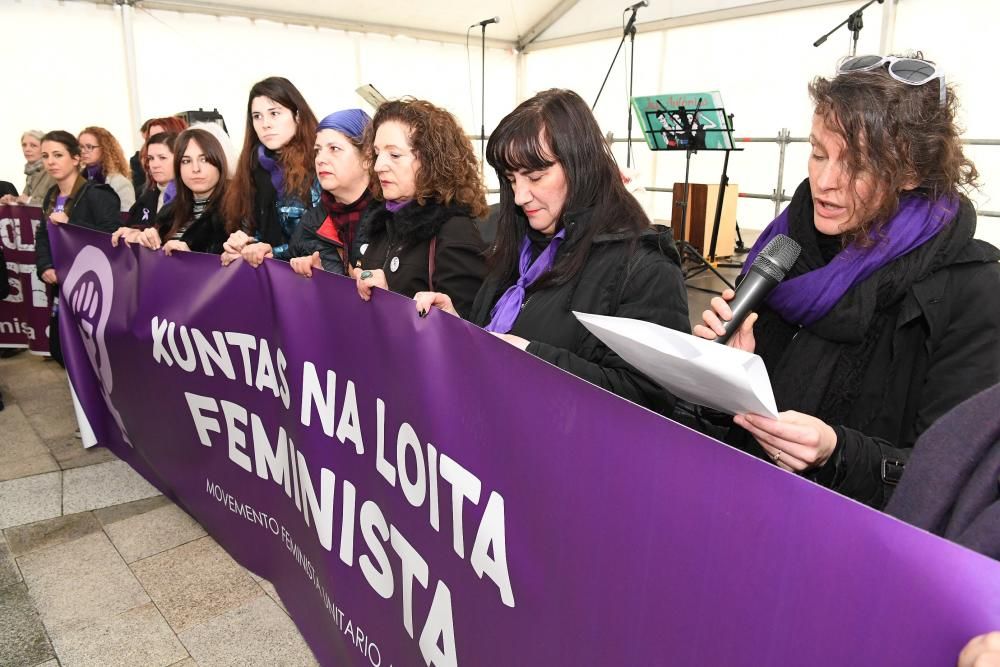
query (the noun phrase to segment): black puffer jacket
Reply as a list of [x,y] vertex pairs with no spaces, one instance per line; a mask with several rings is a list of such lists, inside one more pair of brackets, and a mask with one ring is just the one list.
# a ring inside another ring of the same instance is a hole
[[[884,507],[918,436],[944,413],[1000,379],[1000,251],[984,241],[974,239],[977,215],[969,200],[962,198],[958,216],[929,241],[886,265],[848,291],[828,314],[809,327],[799,328],[785,322],[771,308],[763,307],[754,328],[758,352],[768,369],[779,411],[794,410],[818,417],[832,426],[838,437],[837,449],[826,464],[806,476],[843,494],[877,508]],[[807,184],[789,206],[789,234],[803,246],[803,254],[789,276],[803,272],[803,259],[818,253]],[[734,426],[726,441],[763,458],[764,452],[748,432]]]
[[[361,236],[369,241],[362,259],[362,269],[383,269],[390,290],[411,297],[417,292],[431,289],[448,294],[460,315],[466,317],[485,274],[484,244],[475,221],[464,207],[443,205],[431,202],[422,206],[413,201],[395,213],[388,211],[383,202],[376,202],[366,211],[361,224]],[[433,278],[429,277],[431,239],[435,239]]]
[[[64,208],[69,218],[67,223],[112,234],[121,226],[120,201],[114,190],[108,185],[90,182],[80,176],[77,180]],[[43,218],[36,231],[36,269],[39,276],[53,266],[48,231],[48,219],[52,212],[59,192],[57,184],[48,191],[43,202]]]
[[[643,320],[687,333],[690,329],[686,294],[677,251],[669,229],[655,226],[645,231],[636,243],[626,234],[603,234],[595,237],[587,261],[579,275],[563,285],[549,285],[535,291],[528,288],[523,307],[510,333],[530,341],[527,351],[579,377],[629,400],[666,415],[672,414],[674,399],[667,391],[623,360],[579,323],[571,311]],[[492,308],[510,285],[488,281],[477,295],[469,320],[484,327],[490,322]],[[574,227],[587,224],[590,216],[587,212],[575,216],[568,214],[563,218],[569,233],[556,254],[556,261],[572,248],[575,240]]]

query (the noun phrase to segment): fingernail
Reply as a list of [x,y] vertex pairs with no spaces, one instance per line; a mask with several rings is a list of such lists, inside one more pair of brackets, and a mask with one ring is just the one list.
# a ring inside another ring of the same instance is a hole
[[425,317],[427,313],[426,309],[421,309],[418,311],[418,315],[421,317]]

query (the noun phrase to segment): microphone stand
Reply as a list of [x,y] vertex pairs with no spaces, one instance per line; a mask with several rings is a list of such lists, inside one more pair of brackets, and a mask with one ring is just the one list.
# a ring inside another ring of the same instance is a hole
[[626,167],[630,167],[631,151],[632,114],[631,103],[633,89],[634,67],[634,40],[636,32],[636,17],[639,6],[638,4],[631,7],[631,15],[624,29],[622,37],[596,97],[592,106],[592,111],[595,109],[626,38],[630,38],[631,60],[629,75],[629,89],[627,103],[627,144]]
[[813,46],[818,47],[826,41],[829,36],[845,25],[846,25],[853,35],[852,39],[851,56],[856,55],[857,43],[861,29],[863,28],[863,19],[862,14],[865,9],[876,2],[880,4],[885,0],[870,0],[851,14],[846,19],[814,42]]
[[481,172],[485,174],[485,34],[487,23],[483,22],[481,26],[482,31],[481,36],[481,134],[480,138],[481,148]]

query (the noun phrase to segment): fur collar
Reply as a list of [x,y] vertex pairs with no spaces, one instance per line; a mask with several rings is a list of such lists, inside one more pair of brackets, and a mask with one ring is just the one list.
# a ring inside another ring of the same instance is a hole
[[458,204],[444,205],[434,201],[429,201],[423,205],[412,202],[395,213],[386,210],[384,201],[373,201],[364,214],[362,220],[362,229],[366,231],[364,238],[372,238],[390,231],[399,241],[421,242],[436,237],[444,223],[454,217],[472,217],[468,207]]

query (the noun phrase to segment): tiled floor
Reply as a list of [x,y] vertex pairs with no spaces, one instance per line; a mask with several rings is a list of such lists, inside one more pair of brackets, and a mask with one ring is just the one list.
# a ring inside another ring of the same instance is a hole
[[[0,361],[0,385],[7,408],[0,412],[0,665],[7,667],[66,667],[87,666],[186,667],[226,665],[315,665],[313,658],[271,585],[240,567],[198,524],[103,447],[85,450],[74,434],[76,427],[65,373],[55,363],[24,353]],[[691,321],[697,323],[712,294],[695,288],[719,289],[720,281],[708,272],[688,280]],[[731,280],[737,271],[722,270]]]
[[232,560],[197,523],[104,448],[85,450],[74,436],[75,425],[65,373],[55,363],[26,353],[0,360],[0,386],[7,409],[0,411],[0,665],[7,667],[89,666],[186,667],[225,665],[316,665],[312,656],[269,582],[255,577]]

